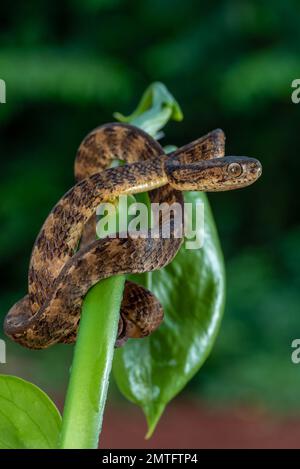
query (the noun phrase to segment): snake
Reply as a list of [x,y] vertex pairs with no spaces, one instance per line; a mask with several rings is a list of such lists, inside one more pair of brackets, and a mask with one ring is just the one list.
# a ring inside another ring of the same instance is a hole
[[[159,142],[138,127],[121,123],[109,123],[96,128],[84,138],[77,151],[74,168],[75,184],[61,198],[48,215],[33,245],[28,272],[28,294],[10,308],[4,322],[4,331],[10,338],[23,346],[33,349],[43,349],[58,343],[72,343],[76,341],[83,299],[91,287],[101,280],[115,275],[151,272],[164,267],[171,262],[181,247],[183,237],[171,211],[162,210],[160,221],[161,226],[158,237],[151,236],[150,230],[139,237],[117,233],[115,237],[97,238],[95,234],[95,212],[100,203],[117,200],[119,196],[148,192],[151,203],[163,203],[167,209],[177,202],[184,209],[183,191],[217,192],[245,187],[256,181],[262,173],[261,163],[255,158],[236,156],[225,156],[225,136],[223,130],[217,129],[167,155]],[[157,298],[146,288],[128,280],[125,284],[121,306],[116,346],[122,346],[128,338],[144,338],[156,330],[163,320],[163,309]],[[170,237],[162,237],[162,228],[167,222],[170,227]],[[113,166],[114,161],[122,161],[123,165]]]

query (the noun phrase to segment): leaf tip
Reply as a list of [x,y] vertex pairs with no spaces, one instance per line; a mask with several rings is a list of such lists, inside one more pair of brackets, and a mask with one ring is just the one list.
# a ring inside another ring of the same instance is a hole
[[147,422],[148,429],[146,434],[144,439],[148,440],[152,437],[154,432],[161,417],[164,411],[166,406],[162,403],[156,410],[154,413],[149,414],[148,415],[144,408],[143,410],[144,410]]

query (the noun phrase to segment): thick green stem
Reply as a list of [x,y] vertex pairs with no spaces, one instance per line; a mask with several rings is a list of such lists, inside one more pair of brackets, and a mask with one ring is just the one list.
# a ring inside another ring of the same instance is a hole
[[[60,446],[62,448],[75,448],[82,449],[97,448],[102,422],[117,332],[120,308],[125,280],[125,276],[117,276],[99,282],[89,291],[84,300],[78,336],[75,348],[70,380],[64,410]],[[178,104],[162,83],[154,83],[146,91],[137,109],[131,116],[127,117],[117,114],[119,120],[130,123],[144,129],[155,138],[169,119],[182,120],[182,114]],[[151,288],[151,273],[145,273],[141,281],[146,287]],[[145,196],[147,202],[149,205],[149,198]],[[110,233],[106,232],[105,237]]]
[[123,292],[125,276],[116,276],[100,282],[89,291],[84,301],[78,336],[74,354],[70,380],[64,409],[60,448],[64,449],[68,448],[89,449],[97,448],[99,436],[101,429],[114,351],[114,346],[117,334],[120,306]]

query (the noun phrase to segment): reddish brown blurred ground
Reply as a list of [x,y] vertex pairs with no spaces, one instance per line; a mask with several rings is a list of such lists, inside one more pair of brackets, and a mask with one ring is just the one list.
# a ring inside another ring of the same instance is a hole
[[300,448],[300,416],[285,418],[275,417],[258,410],[208,410],[204,407],[200,407],[198,402],[183,402],[177,401],[169,406],[161,420],[153,437],[148,441],[144,439],[146,428],[145,420],[141,412],[133,406],[129,407],[111,406],[106,410],[101,438],[101,448],[109,448],[198,448]]

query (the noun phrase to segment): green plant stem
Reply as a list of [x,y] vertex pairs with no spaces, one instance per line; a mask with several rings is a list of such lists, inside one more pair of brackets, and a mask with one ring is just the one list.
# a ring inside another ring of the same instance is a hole
[[[60,448],[75,448],[82,449],[97,448],[102,422],[117,332],[120,308],[125,280],[125,276],[116,276],[99,282],[88,292],[83,303],[82,313],[80,323],[64,410],[60,443]],[[170,119],[182,120],[182,113],[178,104],[170,94],[164,85],[160,83],[154,83],[146,91],[136,111],[129,118],[116,113],[119,120],[130,123],[144,129],[155,138],[157,134]],[[141,283],[148,288],[151,288],[151,273],[145,273],[140,279]],[[145,202],[149,204],[149,197],[144,194]],[[106,236],[110,233],[106,232]]]
[[101,429],[114,351],[114,346],[117,334],[120,306],[122,298],[125,279],[125,276],[115,276],[100,282],[89,291],[84,301],[78,336],[75,349],[69,385],[67,393],[63,417],[60,448],[65,449],[93,449],[98,447],[98,440]]

